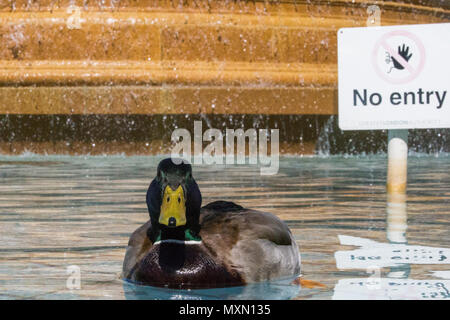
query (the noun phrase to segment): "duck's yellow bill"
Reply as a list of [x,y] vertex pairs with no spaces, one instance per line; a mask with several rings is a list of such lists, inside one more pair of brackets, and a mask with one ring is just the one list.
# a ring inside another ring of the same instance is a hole
[[170,186],[166,186],[163,197],[161,206],[160,211],[159,223],[171,227],[176,227],[181,226],[186,224],[186,210],[184,194],[183,187],[182,189],[181,184],[176,190],[172,190]]

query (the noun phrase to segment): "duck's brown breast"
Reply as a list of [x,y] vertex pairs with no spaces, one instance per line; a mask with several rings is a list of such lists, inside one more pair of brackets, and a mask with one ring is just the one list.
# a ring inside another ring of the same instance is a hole
[[161,287],[178,288],[212,288],[242,285],[245,284],[243,279],[236,271],[232,270],[219,261],[212,258],[208,251],[201,243],[195,244],[189,244],[178,242],[172,242],[168,241],[155,244],[144,258],[138,262],[130,274],[128,279],[142,284]]

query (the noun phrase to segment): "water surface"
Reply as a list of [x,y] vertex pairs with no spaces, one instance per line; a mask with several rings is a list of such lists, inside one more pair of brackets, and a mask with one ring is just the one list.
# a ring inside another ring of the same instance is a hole
[[[189,291],[139,287],[127,283],[119,279],[128,236],[148,218],[144,195],[162,157],[140,157],[108,156],[88,157],[23,155],[25,156],[0,156],[0,299],[121,299],[127,298],[194,299],[260,298],[305,299],[377,299],[431,299],[450,298],[450,209],[450,156],[442,153],[439,157],[418,155],[410,156],[408,166],[408,191],[406,199],[390,199],[385,194],[386,156],[281,157],[279,174],[271,176],[261,176],[258,166],[194,166],[194,175],[202,191],[204,204],[220,199],[234,201],[243,206],[274,213],[289,225],[300,247],[304,277],[325,284],[327,288],[308,289],[290,285],[289,281],[226,289]],[[80,275],[80,290],[76,286],[77,269]]]

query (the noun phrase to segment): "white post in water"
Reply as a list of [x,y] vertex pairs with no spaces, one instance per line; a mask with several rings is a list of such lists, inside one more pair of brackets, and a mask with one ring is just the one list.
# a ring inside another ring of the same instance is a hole
[[408,148],[407,144],[408,138],[408,130],[388,130],[388,161],[387,184],[387,190],[388,194],[399,194],[406,192],[407,178],[407,164]]

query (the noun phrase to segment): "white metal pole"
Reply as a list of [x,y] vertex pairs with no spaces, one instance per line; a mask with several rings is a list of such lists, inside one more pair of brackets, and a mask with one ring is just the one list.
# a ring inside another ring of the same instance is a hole
[[388,161],[387,184],[387,192],[390,194],[406,193],[407,177],[407,164],[408,148],[407,144],[408,138],[408,130],[388,130]]
[[[406,234],[407,226],[407,209],[406,196],[407,176],[408,130],[388,130],[388,162],[387,185],[387,238],[390,243],[407,244]],[[388,277],[393,278],[403,278],[408,277],[410,270],[410,266],[406,264],[396,267],[392,267],[390,272],[388,273]]]
[[392,243],[407,243],[406,233],[407,227],[407,214],[406,193],[399,193],[397,194],[388,194],[387,197],[387,229],[386,229],[388,241]]

